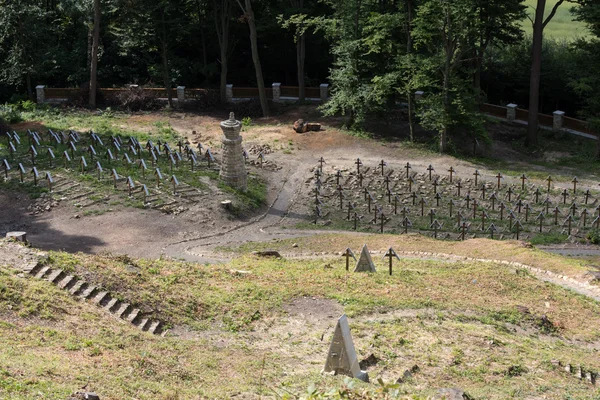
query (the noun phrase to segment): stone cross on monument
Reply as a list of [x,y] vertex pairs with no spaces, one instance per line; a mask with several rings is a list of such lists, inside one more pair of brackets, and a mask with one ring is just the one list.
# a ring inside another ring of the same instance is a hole
[[222,121],[220,125],[224,135],[222,139],[223,146],[222,161],[219,177],[228,185],[237,189],[245,191],[247,188],[247,174],[245,166],[245,162],[242,145],[242,137],[240,136],[241,122],[236,120],[232,111],[228,120]]

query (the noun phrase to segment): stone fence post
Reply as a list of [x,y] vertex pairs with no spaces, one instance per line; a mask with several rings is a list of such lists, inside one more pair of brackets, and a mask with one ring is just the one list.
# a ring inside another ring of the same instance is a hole
[[516,114],[517,104],[511,103],[509,104],[507,104],[507,115],[506,117],[508,121],[515,121],[516,117]]
[[325,83],[324,83],[320,85],[320,99],[323,103],[327,101],[329,97],[328,94],[328,90],[329,84]]
[[233,85],[231,84],[227,84],[226,87],[226,101],[229,103],[233,102]]
[[37,103],[40,104],[44,103],[45,101],[45,85],[40,85],[36,86],[36,91]]
[[185,86],[178,86],[177,89],[177,95],[178,103],[181,104],[185,101]]
[[281,93],[281,83],[272,83],[272,87],[273,99],[274,102],[278,102],[280,101]]
[[424,94],[424,91],[416,91],[414,94],[415,102],[419,102],[422,98]]
[[564,118],[565,112],[558,110],[557,110],[553,112],[553,129],[556,130],[561,130],[563,127]]

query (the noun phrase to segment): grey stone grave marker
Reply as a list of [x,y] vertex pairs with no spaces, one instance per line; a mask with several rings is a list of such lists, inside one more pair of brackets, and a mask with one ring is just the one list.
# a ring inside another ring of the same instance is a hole
[[329,349],[324,369],[324,372],[331,372],[348,376],[359,379],[365,382],[369,382],[368,374],[360,369],[358,360],[352,339],[348,322],[346,315],[344,314],[338,320]]
[[362,248],[359,258],[355,267],[354,272],[376,272],[376,269],[374,265],[370,254],[366,244]]

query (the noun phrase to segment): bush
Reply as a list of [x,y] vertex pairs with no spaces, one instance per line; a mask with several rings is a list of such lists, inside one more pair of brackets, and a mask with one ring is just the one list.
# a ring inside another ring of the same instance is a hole
[[152,93],[145,91],[140,87],[130,87],[129,90],[119,92],[115,97],[117,107],[121,107],[130,111],[151,110],[155,110],[161,108],[161,104]]
[[17,123],[22,121],[21,113],[20,113],[18,105],[9,104],[0,105],[0,121],[6,124],[12,124]]
[[596,229],[589,231],[588,234],[587,233],[586,238],[590,243],[595,244],[600,244],[600,231]]

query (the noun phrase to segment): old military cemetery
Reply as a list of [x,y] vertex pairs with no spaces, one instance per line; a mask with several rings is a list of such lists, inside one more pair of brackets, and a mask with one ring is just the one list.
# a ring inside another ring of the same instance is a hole
[[450,399],[533,400],[600,399],[600,8],[593,0],[266,1],[262,0],[124,1],[0,0],[0,400],[145,400],[264,399],[333,400]]
[[[112,199],[145,208],[157,209],[166,213],[183,212],[192,204],[196,204],[220,189],[209,183],[221,173],[224,181],[242,191],[246,190],[247,173],[245,164],[248,156],[241,146],[241,137],[237,134],[236,148],[231,151],[229,143],[236,139],[224,138],[223,159],[219,160],[215,151],[199,143],[192,145],[187,139],[174,142],[148,140],[142,143],[135,137],[112,136],[92,131],[80,132],[73,130],[55,132],[50,129],[44,132],[28,130],[24,132],[7,131],[2,135],[6,145],[3,149],[2,169],[5,184],[17,185],[33,193],[49,193],[63,198],[84,210],[89,209],[102,202],[107,203]],[[234,127],[226,129],[235,129],[235,120],[232,112],[230,119],[224,122]],[[238,120],[237,133],[241,126]]]
[[358,157],[352,166],[347,163],[329,165],[322,156],[313,168],[313,176],[305,182],[305,205],[312,203],[313,218],[315,225],[331,225],[343,229],[373,232],[401,233],[418,232],[440,239],[464,240],[468,238],[485,237],[492,239],[529,239],[537,235],[551,234],[562,235],[567,240],[582,239],[600,227],[600,193],[597,182],[579,183],[577,176],[571,179],[547,177],[529,178],[526,173],[511,177],[504,177],[501,173],[481,172],[476,169],[457,170],[453,166],[436,168],[432,165],[413,167],[410,162],[402,164],[395,160],[392,167],[384,160],[367,165]]

